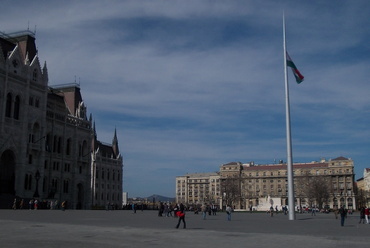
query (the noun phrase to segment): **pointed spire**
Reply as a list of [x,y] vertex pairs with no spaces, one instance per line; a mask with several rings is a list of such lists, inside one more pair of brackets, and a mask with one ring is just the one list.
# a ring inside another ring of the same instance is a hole
[[93,130],[95,138],[97,136],[96,131],[96,129],[95,120],[93,124]]
[[43,72],[43,77],[46,84],[48,84],[48,71],[46,61],[44,63],[43,70],[42,68]]
[[118,140],[117,135],[117,131],[115,127],[113,142],[112,140],[112,147],[115,157],[118,158],[119,154]]

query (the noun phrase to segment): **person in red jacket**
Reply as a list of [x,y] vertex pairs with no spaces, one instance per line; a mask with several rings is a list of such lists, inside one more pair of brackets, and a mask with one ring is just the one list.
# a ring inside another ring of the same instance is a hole
[[185,229],[186,228],[185,215],[185,208],[183,204],[181,203],[178,212],[177,210],[177,215],[179,219],[178,218],[178,223],[176,227],[177,228],[179,228],[179,226],[182,220],[183,224],[183,228]]
[[366,224],[369,224],[369,217],[370,211],[369,207],[365,207],[365,216]]

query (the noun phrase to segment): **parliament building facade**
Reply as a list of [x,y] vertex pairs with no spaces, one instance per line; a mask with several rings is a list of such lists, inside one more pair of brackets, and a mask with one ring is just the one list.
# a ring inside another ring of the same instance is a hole
[[26,31],[10,34],[0,33],[0,208],[7,208],[12,205],[14,198],[27,202],[31,199],[36,199],[40,202],[52,202],[56,203],[67,202],[67,207],[75,209],[90,209],[94,207],[102,207],[108,204],[121,207],[122,203],[123,158],[119,152],[116,130],[111,144],[105,144],[97,140],[96,130],[91,115],[87,116],[87,108],[83,100],[79,85],[75,83],[50,87],[46,62],[41,66],[37,52],[34,33]]

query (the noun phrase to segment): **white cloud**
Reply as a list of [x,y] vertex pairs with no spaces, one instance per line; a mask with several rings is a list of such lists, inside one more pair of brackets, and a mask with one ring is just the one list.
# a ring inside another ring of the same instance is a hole
[[[5,1],[2,6],[6,11],[0,17],[0,31],[11,32],[26,29],[29,21],[31,30],[37,24],[37,43],[41,62],[47,60],[51,85],[80,81],[84,99],[97,124],[98,138],[103,141],[111,141],[116,126],[122,153],[125,158],[125,186],[131,196],[147,196],[153,194],[173,195],[175,176],[188,172],[215,171],[222,162],[253,160],[257,163],[267,163],[286,158],[282,30],[282,13],[285,8],[287,27],[288,51],[306,79],[301,85],[296,85],[290,73],[290,87],[294,160],[302,162],[345,155],[353,158],[359,165],[357,170],[362,172],[368,160],[369,131],[368,131],[370,99],[368,95],[369,41],[370,31],[362,28],[370,22],[368,15],[370,6],[367,1],[345,2],[340,3],[316,1],[301,4],[294,1],[170,1],[133,1],[18,1]],[[140,185],[135,184],[140,176],[144,179]],[[149,188],[145,187],[145,181],[154,186]]]

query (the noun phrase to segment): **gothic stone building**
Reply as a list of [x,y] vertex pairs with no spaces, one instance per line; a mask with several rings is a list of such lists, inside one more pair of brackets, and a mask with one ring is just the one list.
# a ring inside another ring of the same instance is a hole
[[[96,185],[93,181],[93,172],[106,167],[114,167],[114,173],[120,176],[108,177],[110,181],[115,179],[114,188],[105,189],[105,195],[99,203],[105,205],[108,201],[112,204],[121,205],[122,185],[122,158],[118,151],[118,141],[115,133],[112,145],[103,145],[97,140],[95,129],[92,125],[92,117],[87,118],[87,110],[82,98],[79,85],[75,84],[52,87],[48,86],[48,75],[46,63],[41,67],[36,47],[34,34],[29,31],[6,35],[0,34],[0,207],[9,207],[15,198],[27,200],[37,198],[41,201],[67,201],[70,208],[87,209],[92,207]],[[106,151],[110,149],[111,153],[98,154],[99,147]]]

